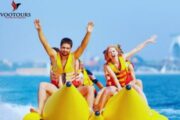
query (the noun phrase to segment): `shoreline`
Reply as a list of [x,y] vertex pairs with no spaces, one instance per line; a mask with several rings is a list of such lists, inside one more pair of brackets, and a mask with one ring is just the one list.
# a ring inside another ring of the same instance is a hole
[[[47,76],[48,78],[49,74],[50,73],[44,72],[36,72],[38,73],[35,72],[31,73],[33,72],[24,73],[10,72],[0,72],[0,76],[42,76],[46,77]],[[149,72],[135,72],[136,75],[180,75],[180,72],[164,72],[166,73],[162,72],[164,73],[160,72],[155,72],[157,73]],[[99,71],[92,71],[92,73],[96,76],[101,76],[102,75],[103,77],[104,73],[105,72]]]

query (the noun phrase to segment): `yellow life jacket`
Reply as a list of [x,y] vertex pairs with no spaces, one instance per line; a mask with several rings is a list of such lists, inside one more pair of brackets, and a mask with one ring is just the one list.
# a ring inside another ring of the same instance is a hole
[[85,86],[89,86],[93,85],[93,83],[91,79],[90,79],[86,70],[84,68],[83,70],[83,81],[84,79],[83,83]]
[[131,78],[127,80],[127,78],[131,77],[131,74],[128,67],[130,65],[128,64],[132,64],[128,61],[124,61],[126,60],[121,56],[119,56],[119,59],[118,57],[120,64],[120,68],[118,68],[113,64],[111,62],[109,63],[108,64],[115,74],[121,85],[123,88]]
[[63,69],[61,58],[59,53],[57,53],[56,62],[57,63],[53,66],[51,68],[52,71],[59,74],[68,73],[74,72],[74,57],[72,53],[69,54],[67,61]]

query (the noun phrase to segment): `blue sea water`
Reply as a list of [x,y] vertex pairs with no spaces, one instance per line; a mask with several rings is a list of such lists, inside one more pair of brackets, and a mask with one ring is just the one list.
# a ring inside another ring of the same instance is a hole
[[[21,120],[25,113],[26,114],[29,110],[29,108],[33,106],[37,106],[37,99],[38,87],[40,82],[45,81],[49,82],[49,78],[44,76],[0,76],[0,120]],[[142,80],[144,87],[144,91],[147,97],[149,104],[151,108],[155,109],[162,114],[167,116],[170,120],[180,120],[180,75],[140,75],[136,77]],[[104,85],[104,77],[102,76],[97,76],[97,77]]]

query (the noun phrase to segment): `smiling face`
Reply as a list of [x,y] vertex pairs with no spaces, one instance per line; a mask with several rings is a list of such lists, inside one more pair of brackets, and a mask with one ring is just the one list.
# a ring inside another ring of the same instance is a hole
[[112,60],[113,59],[118,56],[118,52],[116,48],[114,47],[109,47],[107,50],[107,54],[108,58]]
[[62,56],[68,56],[70,53],[71,49],[71,45],[67,43],[63,43],[60,48],[60,52]]

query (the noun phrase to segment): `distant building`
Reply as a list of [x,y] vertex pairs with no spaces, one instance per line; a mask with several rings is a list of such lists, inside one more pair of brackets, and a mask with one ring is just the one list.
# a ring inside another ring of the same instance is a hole
[[175,35],[177,36],[173,36],[172,39],[173,40],[170,47],[170,56],[173,60],[177,60],[180,61],[180,35]]
[[[169,53],[171,53],[165,59],[158,61],[148,61],[144,60],[142,57],[135,55],[137,56],[132,57],[131,61],[134,67],[136,73],[145,74],[154,73],[152,74],[156,74],[163,73],[161,74],[173,73],[180,74],[180,34],[178,35],[176,35],[172,36],[172,42],[170,45]],[[50,64],[45,62],[26,61],[24,62],[14,62],[4,59],[5,60],[0,60],[0,75],[49,75]],[[89,56],[84,59],[82,59],[82,61],[87,69],[88,69],[92,71],[97,74],[102,74],[103,72],[103,66],[105,62],[103,56]]]
[[169,50],[170,56],[162,62],[164,63],[160,71],[162,73],[180,73],[180,35],[173,35],[172,38],[172,42],[170,46],[170,52]]
[[0,60],[0,75],[49,75],[49,64],[44,62],[27,61],[25,62],[12,62],[8,60],[4,59],[5,60]]
[[145,60],[144,62],[143,58],[140,58],[142,57],[135,55],[137,56],[135,56],[131,58],[131,62],[133,65],[135,70],[137,70],[137,68],[145,65]]

